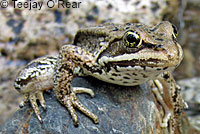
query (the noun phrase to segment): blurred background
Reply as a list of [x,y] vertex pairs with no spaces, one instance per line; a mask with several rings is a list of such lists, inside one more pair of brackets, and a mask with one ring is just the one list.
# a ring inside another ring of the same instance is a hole
[[[13,85],[17,72],[22,68],[30,61],[38,57],[49,54],[57,54],[59,49],[62,45],[71,43],[76,32],[81,27],[100,24],[107,22],[118,23],[122,24],[127,22],[131,23],[140,22],[149,25],[154,25],[163,20],[166,20],[171,22],[177,26],[179,33],[178,41],[182,45],[184,52],[184,59],[179,67],[175,70],[174,75],[176,79],[182,88],[182,93],[190,108],[186,111],[189,116],[190,121],[194,127],[200,130],[200,83],[200,55],[200,0],[78,0],[73,0],[74,7],[58,7],[58,0],[54,0],[55,4],[53,8],[49,8],[45,3],[49,0],[44,1],[41,9],[37,8],[17,8],[14,4],[27,2],[24,0],[19,0],[15,2],[11,0],[0,0],[0,79],[0,125],[8,119],[13,113],[19,109],[18,106],[23,97],[14,89]],[[39,0],[36,1],[32,0],[32,2],[42,2]],[[2,7],[6,5],[6,1],[8,5],[6,7]],[[72,2],[71,0],[67,2]]]

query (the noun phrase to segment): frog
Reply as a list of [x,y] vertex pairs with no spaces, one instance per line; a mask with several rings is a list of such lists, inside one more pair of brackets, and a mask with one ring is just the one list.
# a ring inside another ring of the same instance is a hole
[[[24,95],[24,99],[19,106],[22,107],[29,101],[39,121],[42,123],[41,115],[36,100],[38,100],[43,108],[46,109],[46,105],[43,95],[44,91],[53,90],[56,97],[59,102],[66,107],[76,127],[79,123],[76,108],[93,120],[94,123],[98,123],[98,117],[84,106],[79,100],[76,95],[80,93],[86,93],[93,97],[94,93],[92,89],[81,87],[72,87],[71,84],[73,78],[80,76],[91,76],[105,82],[123,86],[136,86],[148,82],[150,85],[157,99],[163,107],[165,113],[161,122],[161,127],[167,127],[169,119],[173,116],[170,111],[171,108],[164,101],[162,92],[171,94],[171,98],[170,101],[176,100],[179,89],[171,73],[181,62],[183,58],[183,52],[181,47],[177,40],[177,29],[173,24],[167,21],[163,21],[156,25],[151,26],[140,23],[112,24],[112,23],[102,24],[98,26],[92,26],[79,29],[74,38],[73,42],[62,46],[59,51],[59,54],[54,56],[45,56],[32,61],[25,66],[18,74],[14,83],[14,86],[20,93]],[[174,101],[174,107],[184,102],[179,96],[179,101]],[[179,113],[181,108],[178,108]]]

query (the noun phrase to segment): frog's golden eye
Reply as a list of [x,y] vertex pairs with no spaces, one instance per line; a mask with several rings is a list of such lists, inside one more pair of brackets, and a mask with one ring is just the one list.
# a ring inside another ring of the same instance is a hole
[[173,31],[173,35],[175,39],[176,39],[176,38],[178,35],[177,29],[175,25],[172,24]]
[[141,44],[142,41],[139,34],[135,31],[129,30],[131,31],[127,31],[124,35],[123,40],[124,40],[124,44],[128,47],[133,48],[138,48]]

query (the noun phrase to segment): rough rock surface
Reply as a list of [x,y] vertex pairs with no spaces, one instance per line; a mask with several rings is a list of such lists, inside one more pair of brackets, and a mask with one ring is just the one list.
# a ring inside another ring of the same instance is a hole
[[194,78],[179,80],[178,82],[180,86],[181,84],[182,91],[182,95],[184,99],[187,103],[189,107],[186,111],[186,112],[188,115],[189,120],[190,122],[193,126],[195,128],[198,130],[200,130],[200,113],[199,115],[200,107],[200,77],[194,77]]
[[90,77],[84,78],[75,78],[71,84],[75,87],[87,87],[93,89],[96,97],[92,98],[88,95],[82,94],[78,96],[83,104],[94,113],[99,117],[99,124],[95,124],[87,117],[81,113],[77,111],[79,119],[79,127],[74,127],[72,120],[68,113],[67,109],[62,106],[56,99],[52,91],[50,95],[45,94],[45,96],[47,107],[46,113],[40,106],[40,111],[41,111],[43,120],[43,124],[40,124],[35,115],[30,105],[25,106],[24,108],[18,111],[5,123],[0,127],[0,133],[41,133],[51,133],[84,134],[95,133],[100,134],[104,133],[117,134],[138,134],[142,133],[146,134],[157,133],[168,134],[168,128],[161,129],[159,122],[161,118],[162,109],[159,104],[155,100],[155,98],[151,91],[146,84],[140,86],[134,87],[123,87],[114,85],[110,85]]
[[[78,97],[85,106],[99,117],[99,124],[95,124],[87,117],[78,111],[77,112],[79,120],[79,127],[74,127],[72,120],[66,108],[64,107],[57,101],[53,91],[49,93],[45,93],[45,98],[47,106],[47,111],[45,111],[40,107],[41,114],[43,119],[43,124],[40,124],[35,115],[32,109],[28,104],[23,108],[19,110],[6,122],[0,126],[0,133],[5,134],[15,133],[22,134],[30,134],[34,133],[43,134],[61,134],[65,133],[70,134],[92,134],[90,133],[103,134],[103,133],[112,134],[169,134],[169,128],[161,128],[159,121],[161,118],[163,112],[162,108],[155,98],[151,90],[146,83],[140,86],[132,87],[125,87],[114,85],[109,85],[109,84],[90,77],[83,78],[79,77],[72,80],[72,86],[77,87],[85,87],[93,89],[96,97],[92,98],[88,95],[84,94],[78,95]],[[200,133],[191,127],[185,114],[183,114],[181,123],[179,127],[181,126],[181,130],[183,134],[188,134],[189,132],[193,134],[198,134]],[[177,131],[177,127],[173,133],[174,134],[181,134]]]

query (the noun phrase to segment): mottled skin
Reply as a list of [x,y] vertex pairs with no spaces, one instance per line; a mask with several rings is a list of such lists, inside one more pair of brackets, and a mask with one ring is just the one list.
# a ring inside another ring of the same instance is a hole
[[[181,47],[176,40],[176,29],[170,22],[162,22],[154,27],[150,27],[140,23],[120,25],[111,24],[101,25],[97,27],[90,27],[79,30],[74,39],[73,45],[64,45],[60,50],[58,57],[46,57],[35,60],[28,64],[19,74],[15,82],[15,87],[26,96],[21,106],[25,104],[24,102],[30,101],[39,120],[42,121],[36,101],[37,97],[44,108],[45,108],[45,102],[42,94],[44,90],[48,90],[53,86],[54,93],[56,94],[57,98],[68,110],[73,120],[75,125],[78,125],[78,118],[74,108],[78,109],[91,118],[96,124],[99,118],[83,106],[76,96],[76,93],[88,93],[93,96],[92,90],[84,88],[75,88],[71,87],[71,82],[73,78],[77,76],[90,75],[96,78],[107,82],[125,86],[133,86],[141,84],[147,81],[152,85],[152,88],[158,100],[163,106],[165,113],[161,126],[166,127],[171,116],[171,111],[178,107],[180,111],[183,107],[183,101],[181,97],[176,100],[177,96],[180,96],[177,91],[176,84],[170,73],[174,68],[178,66],[181,61],[183,56]],[[167,93],[168,97],[165,101],[170,101],[169,104],[165,104],[158,90],[162,90],[164,94]],[[47,72],[41,73],[45,67]],[[46,63],[46,66],[42,66],[41,63]],[[163,76],[167,76],[169,77],[166,80]],[[173,98],[173,94],[177,94],[175,98]],[[44,68],[39,68],[40,65]],[[47,75],[49,76],[47,80]]]

